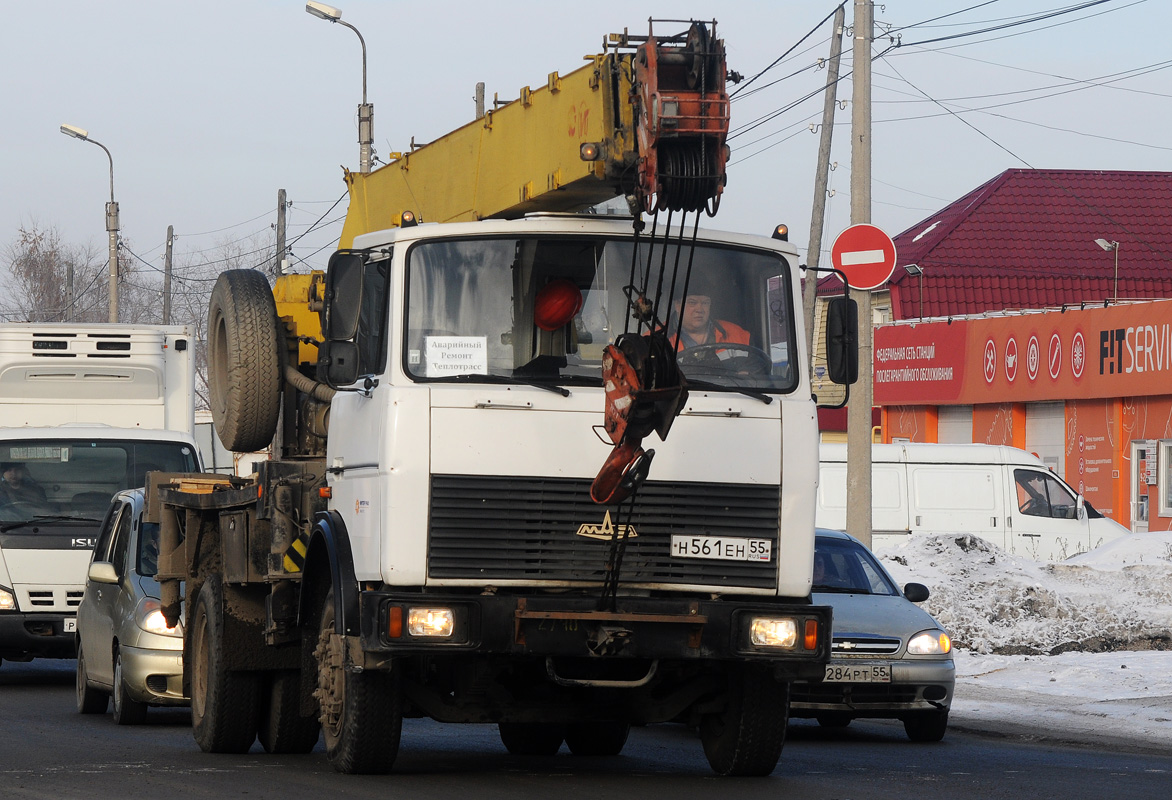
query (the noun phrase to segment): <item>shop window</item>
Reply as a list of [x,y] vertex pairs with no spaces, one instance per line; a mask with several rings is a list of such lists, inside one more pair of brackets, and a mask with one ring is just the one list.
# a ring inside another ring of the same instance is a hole
[[1158,475],[1159,517],[1172,517],[1172,440],[1164,439],[1158,441]]

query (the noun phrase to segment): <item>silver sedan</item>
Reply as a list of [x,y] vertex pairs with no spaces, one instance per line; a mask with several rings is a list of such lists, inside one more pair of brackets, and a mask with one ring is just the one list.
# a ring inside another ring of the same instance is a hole
[[149,705],[186,705],[190,702],[183,692],[182,668],[183,634],[181,625],[169,628],[160,610],[159,586],[155,578],[158,559],[158,525],[143,521],[144,497],[142,489],[123,491],[114,496],[99,533],[78,613],[77,634],[77,708],[80,713],[105,713],[112,695],[115,721],[119,724],[137,724],[145,721]]
[[938,741],[945,736],[955,683],[955,668],[948,634],[931,615],[914,604],[928,599],[928,589],[920,583],[909,583],[901,591],[880,563],[858,540],[842,532],[817,529],[812,599],[816,604],[833,606],[832,653],[822,683],[794,683],[791,693],[791,717],[816,718],[823,727],[845,727],[855,718],[896,718],[903,722],[908,737],[914,741]]

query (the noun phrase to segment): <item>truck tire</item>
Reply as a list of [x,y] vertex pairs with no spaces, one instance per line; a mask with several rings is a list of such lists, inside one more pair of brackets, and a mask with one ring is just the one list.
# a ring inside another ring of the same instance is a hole
[[335,637],[335,615],[334,592],[331,587],[325,598],[319,619],[318,642],[315,654],[318,670],[317,692],[321,726],[328,760],[336,771],[347,774],[383,774],[391,770],[398,754],[402,722],[402,698],[398,669],[350,671],[345,668],[345,649],[339,638]]
[[107,710],[109,703],[109,695],[88,685],[88,671],[83,652],[79,642],[77,655],[76,678],[76,702],[78,714],[102,714]]
[[147,704],[133,699],[128,695],[120,652],[115,651],[114,658],[114,667],[113,716],[115,723],[119,725],[140,725],[146,721],[148,708]]
[[609,722],[577,723],[566,727],[565,741],[571,752],[576,756],[614,756],[620,754],[629,736],[630,726],[627,722]]
[[272,673],[268,683],[267,706],[259,715],[258,738],[265,751],[274,754],[303,754],[311,752],[319,739],[320,724],[317,718],[300,716],[301,700],[301,673],[295,670],[280,670]]
[[498,726],[500,738],[508,751],[513,755],[549,757],[555,755],[561,747],[566,729],[563,725],[544,723],[514,723],[500,722]]
[[775,680],[768,665],[730,665],[725,708],[722,712],[704,715],[701,720],[700,733],[705,754],[712,769],[721,776],[767,776],[776,768],[783,747],[788,719],[789,684]]
[[281,380],[278,321],[272,292],[264,275],[257,270],[231,270],[220,273],[209,300],[207,365],[210,403],[214,426],[224,446],[230,451],[251,452],[268,447],[275,433],[280,405]]
[[191,705],[194,736],[202,751],[216,753],[246,753],[257,736],[257,683],[255,674],[229,671],[225,665],[225,652],[223,606],[223,591],[218,576],[212,575],[207,578],[197,595],[194,608],[189,655],[191,659]]

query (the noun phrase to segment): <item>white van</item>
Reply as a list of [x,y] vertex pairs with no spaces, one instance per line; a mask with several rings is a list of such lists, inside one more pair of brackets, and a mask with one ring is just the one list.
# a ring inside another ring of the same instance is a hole
[[[896,543],[912,532],[969,533],[987,539],[1009,552],[1039,560],[1059,561],[1129,533],[1127,529],[1101,514],[1035,456],[1014,447],[976,444],[910,444],[872,445],[872,545]],[[820,445],[820,475],[818,493],[817,526],[845,530],[847,501],[847,445],[828,443]]]

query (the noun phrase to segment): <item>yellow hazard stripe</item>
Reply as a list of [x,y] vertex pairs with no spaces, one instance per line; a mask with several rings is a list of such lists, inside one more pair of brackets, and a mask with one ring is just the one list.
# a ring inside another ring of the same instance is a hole
[[283,566],[287,572],[299,572],[303,570],[308,544],[307,537],[300,535],[285,552],[283,559]]

